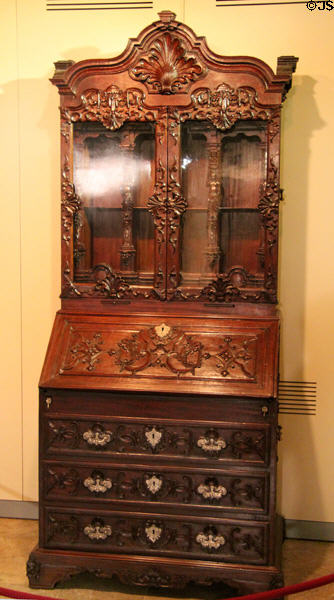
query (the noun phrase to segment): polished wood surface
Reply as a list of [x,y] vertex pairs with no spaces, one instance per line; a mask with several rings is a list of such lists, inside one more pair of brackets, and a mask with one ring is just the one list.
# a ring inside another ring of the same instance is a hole
[[260,60],[248,57],[218,56],[170,11],[164,11],[116,58],[81,61],[58,61],[52,81],[60,93],[62,161],[62,310],[57,313],[40,381],[40,539],[27,564],[31,587],[50,587],[73,574],[88,571],[144,586],[179,587],[191,581],[207,585],[219,581],[240,592],[259,591],[282,583],[280,567],[280,522],[275,513],[277,442],[277,378],[279,317],[276,310],[278,238],[280,106],[290,85],[297,58],[279,57],[276,75]]

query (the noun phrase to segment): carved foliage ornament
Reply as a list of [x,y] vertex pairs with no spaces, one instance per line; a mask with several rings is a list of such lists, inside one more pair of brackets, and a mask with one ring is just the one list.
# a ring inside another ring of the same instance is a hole
[[60,374],[62,374],[64,370],[71,370],[76,364],[81,363],[87,365],[87,370],[92,371],[100,360],[100,356],[105,351],[102,347],[103,343],[101,333],[95,333],[92,338],[84,338],[78,331],[71,327],[69,333],[73,336],[72,343],[69,353],[67,362],[65,362],[60,370]]
[[252,289],[254,282],[251,275],[242,267],[234,267],[227,273],[223,273],[219,275],[211,282],[206,286],[202,290],[199,297],[207,298],[211,302],[230,302],[234,301],[257,302],[268,301],[268,294],[266,290]]
[[[208,88],[199,88],[195,90],[191,96],[193,107],[191,111],[191,118],[202,120],[209,120],[219,129],[223,131],[232,127],[238,120],[251,119],[259,119],[268,120],[271,115],[271,111],[262,107],[257,104],[257,95],[254,89],[247,87],[243,87],[233,88],[226,83],[222,83],[213,91]],[[182,121],[182,110],[180,113],[175,115],[176,119]]]
[[[71,326],[70,331],[71,339],[65,360],[59,371],[61,375],[77,366],[81,371],[83,367],[92,372],[102,360],[113,356],[116,365],[122,370],[133,374],[154,367],[166,369],[178,376],[189,373],[195,376],[195,370],[201,368],[204,360],[215,360],[215,368],[219,370],[221,377],[232,377],[236,379],[256,379],[256,365],[257,337],[239,335],[235,336],[225,336],[214,353],[205,352],[202,343],[189,336],[182,329],[163,324],[141,330],[129,337],[121,339],[115,348],[106,347],[100,331],[87,336]],[[157,444],[158,430],[152,438],[152,447]]]
[[187,335],[179,328],[170,328],[163,324],[163,325],[146,329],[134,334],[130,338],[125,338],[119,342],[117,350],[108,352],[110,355],[114,355],[116,364],[120,366],[121,371],[125,370],[134,373],[150,367],[160,367],[165,368],[178,376],[185,373],[195,374],[195,369],[201,366],[203,355],[203,347],[200,342],[194,341],[192,337]]
[[115,85],[111,85],[107,89],[103,90],[92,88],[85,91],[82,95],[80,105],[71,109],[66,109],[62,111],[62,115],[65,121],[100,121],[107,128],[111,130],[117,130],[123,125],[125,121],[150,121],[155,120],[156,116],[155,112],[151,111],[143,110],[143,105],[145,94],[140,90],[136,88],[129,88],[124,91]]
[[93,270],[93,274],[95,282],[95,285],[92,292],[90,291],[87,293],[101,296],[106,296],[115,299],[119,299],[132,296],[134,298],[137,294],[118,273],[114,272],[109,265],[102,263],[95,266]]
[[206,70],[194,56],[189,55],[178,37],[168,32],[166,32],[154,41],[145,55],[141,57],[135,66],[130,72],[130,76],[134,79],[143,82],[151,93],[169,94],[185,92],[189,84],[205,74]]
[[279,211],[279,204],[282,199],[282,190],[280,189],[279,182],[278,169],[272,160],[271,160],[266,183],[265,183],[260,191],[261,195],[260,201],[258,207],[262,217],[263,223],[266,229],[267,235],[267,242],[270,248],[277,243]]

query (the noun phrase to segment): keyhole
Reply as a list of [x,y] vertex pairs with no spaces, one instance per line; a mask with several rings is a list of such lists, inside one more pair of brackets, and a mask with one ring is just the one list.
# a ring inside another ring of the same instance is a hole
[[51,397],[47,397],[45,400],[47,408],[48,409],[49,409],[52,402],[52,398]]

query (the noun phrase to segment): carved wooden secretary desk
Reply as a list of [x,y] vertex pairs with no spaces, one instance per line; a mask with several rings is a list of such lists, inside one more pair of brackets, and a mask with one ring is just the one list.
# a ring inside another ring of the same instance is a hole
[[57,62],[52,82],[58,87],[61,100],[62,186],[62,307],[56,317],[40,381],[40,537],[38,547],[31,553],[27,568],[31,587],[50,587],[63,578],[86,571],[143,586],[180,586],[190,581],[206,584],[221,582],[240,592],[278,586],[282,581],[279,563],[279,529],[275,512],[278,326],[276,295],[279,182],[280,108],[298,59],[280,56],[276,76],[266,64],[255,58],[218,56],[170,11],[161,12],[158,21],[149,26],[115,59]]

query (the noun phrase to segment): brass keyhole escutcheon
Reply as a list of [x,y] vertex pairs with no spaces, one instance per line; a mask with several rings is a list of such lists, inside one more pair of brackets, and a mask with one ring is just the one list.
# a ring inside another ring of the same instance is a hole
[[50,397],[46,397],[45,401],[47,408],[48,409],[49,409],[52,403],[52,398]]
[[171,330],[171,329],[167,324],[163,323],[154,328],[157,336],[161,338],[167,337]]

